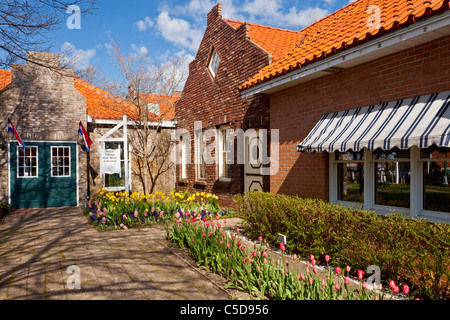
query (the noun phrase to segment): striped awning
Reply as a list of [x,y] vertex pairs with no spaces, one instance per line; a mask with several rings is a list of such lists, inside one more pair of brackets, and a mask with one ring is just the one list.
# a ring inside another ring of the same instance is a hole
[[397,147],[401,149],[407,149],[414,145],[422,148],[426,148],[434,144],[441,147],[450,147],[450,91],[412,98],[333,113],[325,114],[303,141],[297,147],[298,152],[319,152],[326,151],[331,152],[338,151],[345,152],[349,150],[358,151],[364,148],[371,150],[380,148],[387,150]]

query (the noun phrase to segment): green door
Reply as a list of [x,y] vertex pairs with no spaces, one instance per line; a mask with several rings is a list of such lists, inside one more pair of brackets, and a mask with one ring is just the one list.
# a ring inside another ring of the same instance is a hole
[[25,142],[27,149],[19,147],[17,143],[10,143],[10,194],[12,207],[17,208],[52,207],[77,206],[77,174],[76,143]]

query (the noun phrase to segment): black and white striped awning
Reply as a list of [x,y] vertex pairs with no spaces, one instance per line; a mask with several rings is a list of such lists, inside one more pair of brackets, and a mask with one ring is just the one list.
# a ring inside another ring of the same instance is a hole
[[338,151],[345,152],[349,150],[359,151],[365,148],[372,150],[379,148],[386,150],[396,147],[403,149],[407,149],[414,145],[424,149],[434,144],[443,147],[450,147],[450,91],[392,102],[333,113],[325,114],[308,135],[297,147],[298,152],[319,152],[326,151],[331,152]]

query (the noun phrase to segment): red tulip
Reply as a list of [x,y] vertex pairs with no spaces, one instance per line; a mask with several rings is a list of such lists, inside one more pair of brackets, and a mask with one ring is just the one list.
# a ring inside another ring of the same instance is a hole
[[258,240],[261,242],[263,240],[262,236],[259,236]]
[[341,271],[340,267],[336,267],[336,272],[337,274],[341,274]]
[[403,293],[405,294],[409,294],[409,287],[406,285],[404,285],[403,288]]
[[344,283],[348,285],[350,282],[350,280],[348,276],[347,275],[344,279]]
[[325,257],[325,261],[328,262],[330,261],[330,258],[327,254]]
[[254,252],[252,253],[253,257],[256,257],[257,256],[256,252]]
[[313,271],[315,275],[316,273],[317,275],[317,269],[314,267]]
[[335,290],[339,290],[339,287],[340,289],[338,282],[335,286]]

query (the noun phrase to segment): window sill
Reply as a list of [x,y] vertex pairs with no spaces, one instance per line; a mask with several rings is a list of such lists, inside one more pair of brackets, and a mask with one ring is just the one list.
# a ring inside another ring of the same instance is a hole
[[189,184],[189,180],[187,179],[181,179],[178,181],[178,185],[183,186],[187,186]]
[[205,180],[197,180],[196,182],[195,180],[195,185],[201,186],[205,186],[207,185],[207,181]]
[[215,181],[215,185],[214,186],[218,188],[228,188],[230,187],[232,182],[231,178],[219,178],[219,179]]

